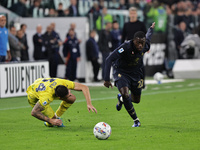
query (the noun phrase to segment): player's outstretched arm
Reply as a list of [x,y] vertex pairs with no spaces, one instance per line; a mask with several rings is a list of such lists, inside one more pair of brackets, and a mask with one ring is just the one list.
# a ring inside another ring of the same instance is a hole
[[88,86],[84,85],[80,83],[75,82],[75,86],[74,90],[78,91],[82,91],[86,99],[87,104],[87,108],[90,113],[90,109],[92,112],[96,112],[97,114],[97,112],[96,108],[92,105],[91,100],[90,92]]
[[41,111],[45,110],[44,109],[40,104],[38,101],[35,106],[33,108],[31,114],[33,116],[40,120],[45,121],[53,125],[58,126],[62,125],[62,120],[58,119],[53,119],[49,118],[43,114],[42,113]]
[[146,42],[148,46],[146,47],[145,45],[145,49],[147,49],[147,52],[150,48],[150,44],[151,38],[153,34],[153,30],[155,26],[155,22],[154,21],[148,30],[146,34]]
[[155,26],[155,22],[153,22],[151,26],[151,28],[154,28]]

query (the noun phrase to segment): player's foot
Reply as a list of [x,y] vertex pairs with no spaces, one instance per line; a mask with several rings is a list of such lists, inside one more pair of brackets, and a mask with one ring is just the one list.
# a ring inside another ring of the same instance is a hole
[[47,127],[55,127],[53,125],[47,122],[44,122],[44,125]]
[[134,120],[134,125],[133,123],[132,127],[140,127],[141,125],[141,124],[138,118]]
[[121,94],[119,94],[117,95],[118,101],[118,102],[116,106],[116,108],[119,112],[120,111],[122,107],[123,101]]
[[[55,126],[47,122],[44,122],[44,125],[47,127],[55,127]],[[62,123],[60,126],[56,126],[59,127],[64,127],[66,126]],[[59,116],[57,119],[61,119],[62,120]]]

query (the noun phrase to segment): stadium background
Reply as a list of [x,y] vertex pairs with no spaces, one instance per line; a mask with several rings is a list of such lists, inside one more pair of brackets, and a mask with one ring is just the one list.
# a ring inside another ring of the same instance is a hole
[[[84,75],[87,83],[90,87],[91,96],[93,105],[97,108],[98,114],[92,113],[88,113],[84,96],[81,92],[75,92],[77,99],[75,104],[63,116],[63,121],[66,126],[65,128],[46,128],[41,121],[38,121],[30,115],[32,108],[28,105],[26,96],[18,96],[13,94],[24,93],[26,86],[37,77],[48,76],[48,62],[34,61],[15,63],[10,63],[0,64],[1,69],[0,72],[0,89],[5,88],[3,92],[8,91],[8,85],[10,94],[5,94],[14,97],[4,98],[0,98],[0,149],[5,150],[9,150],[13,149],[20,150],[51,150],[60,149],[85,150],[102,149],[119,150],[120,149],[161,150],[199,150],[200,133],[199,102],[200,79],[183,79],[178,80],[170,79],[166,79],[159,85],[155,80],[146,80],[147,89],[143,91],[141,104],[135,106],[142,124],[141,128],[131,128],[132,122],[123,106],[120,112],[116,111],[116,98],[117,88],[109,89],[103,87],[102,82],[98,83],[99,87],[94,87],[97,83],[91,82],[91,64],[85,60],[78,67],[79,72],[78,76]],[[154,37],[154,41],[164,40],[164,44],[154,44],[153,49],[147,55],[145,61],[148,59],[148,66],[150,70],[154,70],[152,74],[156,71],[161,70],[164,75],[170,69],[177,58],[173,45],[173,30],[177,26],[173,24],[176,13],[168,16],[167,30],[162,39]],[[87,20],[86,28],[82,29],[82,24],[77,24],[77,30],[78,36],[88,38],[88,31],[92,28],[90,20],[83,15],[79,17],[47,18],[46,17],[36,18],[22,18],[6,9],[10,7],[14,3],[18,2],[18,0],[0,0],[0,8],[0,12],[8,16],[8,28],[13,22],[17,27],[26,20],[27,25],[31,19],[32,23],[37,25],[42,20],[50,19],[50,22],[61,19],[62,21],[56,24],[56,30],[62,35],[60,26],[67,27],[63,34],[66,34],[70,22],[64,24],[65,20],[72,19],[75,23],[78,19]],[[104,121],[111,125],[112,131],[111,137],[105,141],[95,139],[92,131],[95,124],[100,121]],[[194,78],[194,73],[198,73],[195,77],[198,78],[200,73],[196,72],[192,72],[193,67],[195,69],[200,66],[196,62],[200,59],[190,59],[188,60],[182,59],[179,63],[178,69],[182,69],[184,74],[186,69],[190,69],[184,78]],[[118,18],[122,19],[121,28],[126,20],[128,22],[127,11],[110,10],[123,16]],[[79,6],[83,13],[90,8],[89,5],[82,7],[80,6],[84,4],[92,3],[92,0],[79,0]],[[162,65],[152,65],[156,57],[157,52],[163,57],[163,51],[165,60],[159,59]],[[65,2],[66,7],[70,4],[70,0],[43,0],[44,3]],[[198,27],[200,14],[194,13],[193,28]],[[32,43],[32,34],[36,27],[31,28],[28,24],[29,47]],[[191,1],[195,6],[193,11],[198,12],[198,0]],[[55,111],[60,102],[54,101],[51,106]],[[174,3],[177,5],[178,0],[164,0],[161,2]],[[27,0],[27,7],[31,6],[33,0]],[[118,0],[108,1],[104,1],[106,5]],[[33,51],[30,47],[30,57],[33,61],[32,55]],[[7,82],[7,78],[12,78],[11,82]],[[81,51],[84,56],[84,45]],[[43,34],[46,27],[47,26],[43,26]],[[85,73],[79,74],[85,69]],[[80,67],[83,63],[85,68]],[[191,8],[188,3],[187,8]],[[160,52],[160,47],[164,48]],[[151,79],[153,75],[149,75]],[[191,66],[191,61],[194,62]]]
[[[63,9],[67,9],[70,5],[71,1],[69,0],[61,0],[41,1],[41,4],[46,7],[41,7],[38,11],[39,13],[32,16],[26,16],[22,17],[11,11],[9,9],[11,6],[19,2],[24,1],[26,5],[27,9],[31,7],[34,1],[30,0],[10,0],[6,1],[2,0],[0,8],[0,13],[7,16],[7,27],[14,25],[18,29],[23,22],[27,25],[27,36],[29,48],[29,56],[31,63],[34,62],[33,55],[33,45],[32,38],[35,32],[35,29],[38,24],[41,24],[43,28],[43,33],[48,25],[53,22],[57,23],[56,24],[56,32],[58,32],[63,41],[67,32],[72,22],[76,24],[76,31],[78,35],[78,38],[82,40],[80,45],[81,53],[81,60],[78,64],[77,71],[77,77],[80,82],[91,82],[92,76],[92,67],[90,63],[86,59],[85,44],[89,36],[89,31],[94,28],[93,18],[93,14],[88,12],[92,7],[95,1],[89,0],[81,0],[77,1],[77,6],[80,12],[80,16],[68,17],[70,16],[60,17],[56,16],[52,17],[47,16],[51,8],[58,9],[58,4],[61,3],[63,4]],[[178,8],[179,1],[159,1],[161,7],[163,7],[166,12],[167,18],[166,28],[159,31],[155,32],[152,39],[152,43],[150,52],[144,55],[144,63],[146,70],[146,76],[153,76],[157,72],[161,72],[168,77],[173,78],[172,69],[175,62],[178,58],[176,50],[174,43],[174,37],[173,33],[177,26],[176,22],[176,18],[178,14],[172,12],[172,8],[175,4]],[[102,0],[97,2],[101,5],[108,8],[108,13],[112,15],[113,19],[118,21],[121,29],[123,28],[123,24],[129,20],[128,8],[126,9],[119,9],[121,1],[116,0],[110,1]],[[181,6],[183,7],[193,5],[193,13],[190,14],[191,18],[190,24],[187,24],[188,33],[194,33],[194,29],[198,28],[199,24],[199,16],[198,11],[200,8],[197,1],[182,1],[187,5]],[[154,20],[148,17],[144,6],[148,6],[149,11],[153,6],[153,1],[138,0],[134,2],[139,4],[138,7],[138,19],[145,22],[147,29]],[[60,64],[59,64],[57,76],[63,78],[65,71],[65,66],[62,60]],[[63,60],[62,47],[60,47],[60,54]],[[99,77],[101,80],[101,69],[99,73]],[[125,4],[128,4],[128,1],[125,1]],[[171,12],[169,11],[169,7],[171,7]],[[99,60],[101,63],[101,54]],[[36,78],[41,76],[35,76]],[[12,66],[12,62],[10,65]]]

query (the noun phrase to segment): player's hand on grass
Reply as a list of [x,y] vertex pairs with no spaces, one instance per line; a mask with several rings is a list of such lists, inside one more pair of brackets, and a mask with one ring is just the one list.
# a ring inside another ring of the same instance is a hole
[[104,81],[104,86],[108,88],[110,87],[113,88],[112,85],[113,84],[109,81]]
[[62,120],[60,119],[52,119],[48,122],[51,124],[55,126],[61,126],[62,124]]
[[89,113],[91,109],[92,112],[98,113],[97,112],[96,108],[92,105],[87,105],[87,106]]

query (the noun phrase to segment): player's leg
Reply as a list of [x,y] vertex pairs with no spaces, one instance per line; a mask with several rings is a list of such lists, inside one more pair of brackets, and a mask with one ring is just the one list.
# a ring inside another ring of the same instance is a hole
[[60,105],[55,114],[57,118],[58,117],[61,117],[66,110],[75,102],[76,98],[73,94],[69,92],[69,93],[68,97],[61,99],[62,101],[60,104]]
[[[128,96],[131,97],[132,102],[139,104],[138,103],[140,102],[140,99],[141,95],[135,95],[132,93]],[[141,125],[141,124],[138,117],[135,119],[134,120],[134,125],[133,123],[132,127],[140,127]],[[136,115],[136,112],[135,113]]]
[[[132,102],[137,103],[137,105],[140,101],[142,89],[141,90],[142,86],[138,86],[138,82],[134,82],[131,89],[131,94],[128,96],[131,98]],[[135,118],[137,119],[134,119],[134,123],[132,127],[137,127],[141,126],[141,124],[139,120],[139,118]],[[135,113],[136,115],[136,112]]]
[[[55,115],[53,114],[55,114],[51,107],[49,105],[47,106],[46,106],[44,110],[42,112],[44,115],[50,117],[48,118],[52,118],[56,119]],[[27,97],[28,97],[28,101],[32,108],[34,107],[38,100],[35,96],[33,96],[35,95],[30,92],[28,92]],[[49,122],[44,122],[45,126],[52,127],[54,126],[48,123]]]
[[120,92],[122,96],[124,105],[127,111],[133,120],[136,120],[137,118],[137,117],[134,107],[132,103],[132,100],[129,96],[129,88],[127,87],[122,87],[120,90]]
[[[52,119],[60,119],[60,118],[56,116],[55,112],[53,110],[50,106],[51,105],[47,105],[43,111],[41,112],[46,116],[47,116]],[[44,122],[44,125],[48,127],[55,127],[53,125],[47,122]],[[63,123],[61,124],[63,125],[57,126],[58,127],[65,127]]]
[[[115,83],[115,87],[116,85],[119,91],[120,91],[120,88],[121,90],[123,86],[123,88],[126,87],[129,89],[130,88],[128,88],[130,83],[129,82],[129,81],[126,77],[121,75],[122,74],[116,73],[118,74],[114,74]],[[123,102],[123,98],[121,92],[119,92],[121,93],[117,95],[118,101],[117,106],[116,104],[116,108],[119,112],[121,110]],[[129,91],[130,90],[126,91],[129,92]]]
[[[43,111],[41,112],[46,116],[47,116],[52,119],[57,119],[55,115],[55,113],[51,107],[49,106],[51,105],[47,105]],[[47,122],[44,122],[44,125],[48,127],[53,127],[53,125]]]
[[[129,98],[132,99],[132,102],[137,103],[137,104],[141,102],[140,101],[141,95],[137,95],[129,94]],[[118,94],[118,101],[119,99],[121,106],[123,103],[123,99],[121,95],[122,94]]]
[[132,98],[132,102],[136,103],[140,103],[140,101],[141,95],[136,95],[130,94],[131,98]]
[[[118,90],[121,91],[119,90],[123,87],[128,87],[128,83],[126,79],[127,78],[123,78],[125,77],[120,75],[122,74],[114,74],[115,86],[117,86]],[[119,112],[121,110],[123,102],[123,99],[121,93],[117,95],[118,102],[117,103],[116,108]]]

